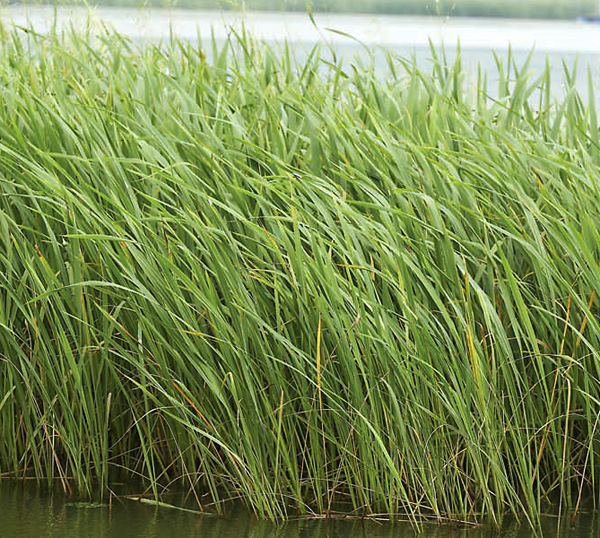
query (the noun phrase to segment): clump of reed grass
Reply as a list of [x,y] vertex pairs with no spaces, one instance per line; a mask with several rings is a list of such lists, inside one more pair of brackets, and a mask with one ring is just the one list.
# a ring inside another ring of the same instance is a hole
[[203,509],[239,497],[261,517],[277,519],[294,514],[327,513],[342,506],[355,515],[385,514],[474,521],[513,512],[534,524],[550,498],[576,511],[583,495],[598,493],[600,390],[600,327],[598,318],[600,191],[598,124],[591,74],[589,103],[582,102],[567,71],[565,98],[553,101],[549,69],[535,78],[498,58],[496,99],[489,99],[483,73],[473,91],[466,91],[459,59],[452,66],[436,54],[430,74],[390,55],[387,77],[365,64],[346,68],[314,49],[302,63],[295,63],[289,50],[275,51],[241,34],[222,46],[170,41],[161,45],[136,45],[112,32],[42,36],[2,28],[0,58],[0,473],[62,481],[65,489],[85,495],[108,490],[112,481],[140,477],[157,498],[165,487],[190,487]]

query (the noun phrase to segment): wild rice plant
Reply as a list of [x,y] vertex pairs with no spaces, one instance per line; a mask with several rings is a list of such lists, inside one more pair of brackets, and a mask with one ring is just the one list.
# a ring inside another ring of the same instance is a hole
[[595,94],[590,72],[589,102],[583,103],[567,70],[565,98],[553,100],[549,70],[532,79],[526,66],[498,60],[496,99],[488,98],[486,74],[467,92],[459,59],[451,66],[435,51],[430,74],[392,55],[386,77],[359,63],[346,67],[315,49],[299,64],[288,49],[273,50],[241,34],[222,46],[181,42],[137,45],[109,31],[42,35],[2,28],[0,54],[0,469],[3,476],[59,480],[71,494],[108,493],[114,480],[141,480],[158,499],[165,488],[190,488],[204,511],[217,511],[225,500],[239,498],[264,519],[344,510],[353,514],[477,521],[511,512],[534,524],[552,500],[576,512],[586,496],[598,499],[600,388],[600,329],[597,292],[600,282],[600,153]]

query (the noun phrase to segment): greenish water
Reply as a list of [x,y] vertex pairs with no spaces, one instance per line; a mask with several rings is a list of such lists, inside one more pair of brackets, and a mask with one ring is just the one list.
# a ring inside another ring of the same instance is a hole
[[[425,524],[418,535],[409,524],[353,520],[326,520],[302,519],[279,525],[257,520],[241,508],[232,509],[223,517],[202,516],[174,509],[147,505],[127,499],[115,500],[109,505],[78,503],[67,499],[60,493],[51,494],[34,487],[0,482],[0,536],[4,538],[158,538],[181,537],[224,538],[410,538],[418,536],[422,538],[530,538],[537,535],[515,521],[507,521],[498,532],[489,526],[463,528]],[[600,536],[598,513],[585,510],[573,525],[569,519],[560,520],[550,516],[544,518],[538,536],[548,537],[588,538]]]

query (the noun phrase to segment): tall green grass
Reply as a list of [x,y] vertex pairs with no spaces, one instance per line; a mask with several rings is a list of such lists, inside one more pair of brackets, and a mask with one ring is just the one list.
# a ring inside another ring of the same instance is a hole
[[275,519],[342,509],[357,515],[392,514],[396,517],[478,520],[512,511],[534,524],[552,499],[564,510],[578,510],[581,498],[598,497],[600,390],[600,297],[600,155],[596,101],[590,72],[589,102],[582,102],[567,70],[565,99],[554,101],[548,69],[535,80],[511,61],[498,59],[496,98],[486,96],[492,83],[481,72],[476,88],[466,86],[459,60],[452,66],[434,52],[432,72],[419,71],[411,62],[390,56],[387,76],[360,62],[346,68],[315,49],[299,64],[287,49],[274,51],[241,34],[222,46],[178,41],[138,46],[111,32],[43,36],[2,28],[0,54],[0,471],[3,476],[59,480],[72,494],[108,493],[113,481],[140,479],[158,498],[165,488],[190,488],[206,511],[215,511],[228,499],[240,499],[260,516]]

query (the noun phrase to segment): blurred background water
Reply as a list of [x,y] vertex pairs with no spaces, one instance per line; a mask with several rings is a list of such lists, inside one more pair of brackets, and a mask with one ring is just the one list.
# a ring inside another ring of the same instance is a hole
[[357,57],[364,62],[373,57],[376,69],[384,72],[387,65],[386,51],[404,57],[415,57],[418,66],[426,69],[431,63],[431,44],[447,51],[449,61],[453,61],[459,43],[463,67],[468,78],[475,80],[479,66],[490,73],[490,93],[494,93],[495,54],[505,61],[510,46],[517,66],[522,66],[531,52],[532,58],[528,68],[533,76],[542,72],[548,64],[551,71],[555,96],[561,96],[564,70],[575,71],[576,84],[583,97],[587,97],[589,66],[595,88],[600,85],[600,25],[580,20],[537,20],[485,18],[407,16],[353,14],[314,14],[314,25],[307,13],[229,11],[104,7],[34,6],[10,5],[0,9],[2,20],[6,23],[31,28],[44,34],[53,26],[61,28],[106,24],[135,41],[158,41],[167,39],[171,35],[208,44],[212,36],[221,44],[234,32],[246,29],[255,37],[277,46],[287,41],[300,62],[317,42],[348,62]]

